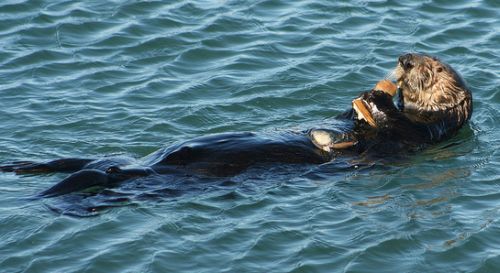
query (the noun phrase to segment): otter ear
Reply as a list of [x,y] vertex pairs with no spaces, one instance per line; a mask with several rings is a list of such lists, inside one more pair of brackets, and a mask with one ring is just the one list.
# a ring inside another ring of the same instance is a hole
[[440,66],[435,70],[439,73],[443,71],[443,68]]

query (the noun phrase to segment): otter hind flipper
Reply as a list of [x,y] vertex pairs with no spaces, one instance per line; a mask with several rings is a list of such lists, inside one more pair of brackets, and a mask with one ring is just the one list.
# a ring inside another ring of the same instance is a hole
[[85,169],[74,173],[64,179],[55,185],[39,194],[42,197],[54,197],[74,192],[85,190],[94,187],[111,187],[116,185],[123,181],[134,178],[147,176],[155,173],[154,171],[148,168],[122,169],[116,166],[112,166],[105,171],[94,169]]
[[82,170],[72,174],[50,188],[40,193],[39,196],[44,197],[54,197],[70,193],[84,190],[92,187],[99,186],[105,187],[109,185],[110,180],[105,172],[98,170],[92,170],[88,169],[86,170]]

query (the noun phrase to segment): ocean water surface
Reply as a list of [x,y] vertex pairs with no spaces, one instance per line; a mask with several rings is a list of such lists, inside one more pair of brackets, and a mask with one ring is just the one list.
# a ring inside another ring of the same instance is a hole
[[[172,143],[208,134],[234,131],[277,132],[332,125],[332,118],[346,109],[357,94],[370,88],[396,66],[397,56],[407,52],[422,52],[437,56],[460,72],[473,91],[474,113],[470,123],[450,140],[396,161],[365,163],[362,158],[350,160],[352,168],[335,163],[289,169],[254,170],[222,181],[204,181],[202,186],[188,181],[166,181],[164,185],[149,185],[147,180],[115,189],[116,199],[106,199],[105,210],[71,214],[63,212],[100,201],[75,195],[41,200],[31,197],[64,178],[64,174],[34,176],[0,173],[0,272],[500,272],[500,157],[499,153],[500,69],[500,1],[455,1],[328,1],[314,0],[286,1],[274,0],[136,1],[2,0],[0,6],[0,162],[111,155],[141,157]],[[176,185],[193,183],[192,190],[176,191]]]

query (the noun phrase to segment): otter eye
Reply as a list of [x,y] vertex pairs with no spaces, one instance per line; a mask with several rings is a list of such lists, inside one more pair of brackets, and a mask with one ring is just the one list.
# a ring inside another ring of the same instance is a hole
[[407,63],[404,63],[404,69],[407,70],[411,70],[409,69],[413,68],[413,64],[409,62],[405,62]]
[[438,67],[437,70],[438,74],[439,73],[443,71],[443,68],[442,67]]

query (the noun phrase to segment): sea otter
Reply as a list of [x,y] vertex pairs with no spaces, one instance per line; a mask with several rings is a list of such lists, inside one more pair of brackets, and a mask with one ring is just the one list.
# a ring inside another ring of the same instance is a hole
[[[293,132],[281,134],[229,133],[206,136],[194,139],[159,150],[139,160],[116,158],[88,159],[68,158],[39,163],[28,161],[10,163],[0,166],[0,170],[5,172],[26,173],[66,172],[73,173],[52,187],[40,193],[40,197],[52,197],[83,190],[95,186],[104,187],[113,187],[126,180],[144,176],[168,174],[211,176],[231,176],[257,164],[285,163],[290,164],[319,164],[331,161],[345,154],[371,153],[377,156],[382,156],[387,153],[399,153],[409,150],[420,149],[427,145],[441,141],[453,135],[470,119],[472,112],[472,96],[465,83],[456,71],[433,56],[417,54],[407,54],[399,57],[398,62],[393,74],[400,89],[396,106],[391,96],[379,90],[372,90],[361,93],[360,98],[366,103],[377,125],[375,128],[356,118],[356,112],[351,109],[338,117],[345,125],[327,129],[314,129],[304,132]],[[325,144],[318,144],[317,136],[326,136],[331,143],[327,143],[332,149],[323,149]]]

